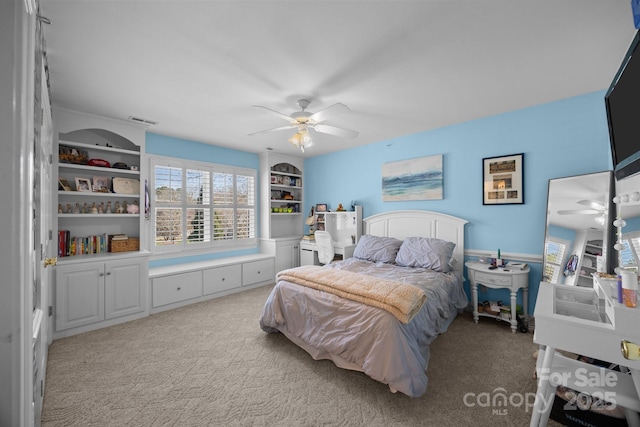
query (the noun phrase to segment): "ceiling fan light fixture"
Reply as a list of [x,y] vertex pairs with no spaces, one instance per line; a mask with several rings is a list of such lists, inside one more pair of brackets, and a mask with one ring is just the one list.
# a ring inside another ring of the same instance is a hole
[[312,145],[313,143],[313,141],[310,134],[309,134],[308,130],[305,129],[302,133],[301,131],[301,141],[303,145],[307,147]]
[[345,105],[340,103],[334,104],[322,110],[315,113],[306,112],[306,109],[311,102],[307,99],[300,99],[297,104],[302,111],[294,112],[289,116],[264,106],[254,105],[254,107],[262,108],[276,114],[287,121],[288,125],[249,134],[250,135],[256,135],[268,132],[289,129],[297,129],[297,131],[288,141],[303,152],[305,148],[312,146],[314,144],[312,136],[310,134],[309,129],[313,129],[314,131],[344,138],[354,138],[358,136],[358,132],[330,125],[324,124],[322,122],[336,115],[343,114],[351,110]]
[[299,133],[295,133],[288,141],[295,146],[298,147],[300,146],[302,135],[298,132]]

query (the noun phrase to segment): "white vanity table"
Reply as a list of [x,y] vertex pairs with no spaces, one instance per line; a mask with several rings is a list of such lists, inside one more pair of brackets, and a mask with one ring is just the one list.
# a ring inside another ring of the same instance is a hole
[[[594,289],[540,282],[535,311],[536,327],[533,341],[541,345],[536,370],[538,378],[538,386],[530,426],[543,426],[547,423],[557,386],[561,385],[597,397],[610,397],[618,405],[624,407],[629,426],[640,426],[638,414],[640,410],[640,318],[640,309],[629,308],[617,302],[617,298],[613,297],[611,285],[616,281],[594,277]],[[622,372],[612,371],[562,356],[555,350],[563,350],[620,365]]]

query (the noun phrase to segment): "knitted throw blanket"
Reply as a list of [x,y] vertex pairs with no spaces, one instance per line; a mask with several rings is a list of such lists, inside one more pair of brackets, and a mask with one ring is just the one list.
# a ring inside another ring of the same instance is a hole
[[341,297],[386,310],[403,323],[409,323],[418,312],[426,300],[426,296],[423,290],[413,285],[342,270],[310,265],[286,270],[279,272],[276,280],[284,280],[315,289],[331,293]]

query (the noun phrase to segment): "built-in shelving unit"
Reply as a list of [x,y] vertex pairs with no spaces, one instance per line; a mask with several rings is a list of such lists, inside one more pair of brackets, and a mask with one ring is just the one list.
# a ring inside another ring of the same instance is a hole
[[[138,140],[133,141],[111,129],[112,119],[105,119],[100,128],[82,126],[84,115],[65,112],[62,115],[62,119],[67,119],[74,124],[69,124],[57,134],[58,157],[54,163],[57,174],[58,185],[56,211],[59,262],[64,262],[65,258],[73,256],[96,255],[106,255],[110,253],[108,244],[109,236],[124,234],[138,242],[138,248],[131,246],[135,250],[140,251],[140,236],[142,228],[140,211],[144,212],[144,184],[141,178],[141,150],[144,143],[144,130],[140,131]],[[115,186],[116,181],[127,185]],[[78,247],[76,243],[82,243],[82,247]],[[83,242],[90,243],[88,248]]]
[[593,276],[598,270],[598,262],[603,251],[602,240],[588,240],[585,245],[583,255],[578,272],[579,275],[577,285],[587,287],[592,287],[593,283]]
[[267,152],[260,155],[261,197],[261,251],[276,256],[276,272],[299,265],[299,243],[303,234],[303,222],[306,215],[303,215],[303,159],[271,152]]
[[[56,151],[53,163],[58,190],[55,194],[54,228],[58,251],[58,257],[55,278],[55,337],[67,336],[119,323],[148,315],[148,263],[145,247],[146,238],[144,178],[147,170],[143,158],[146,127],[128,122],[62,109],[53,109]],[[129,239],[111,240],[113,235],[125,235]]]

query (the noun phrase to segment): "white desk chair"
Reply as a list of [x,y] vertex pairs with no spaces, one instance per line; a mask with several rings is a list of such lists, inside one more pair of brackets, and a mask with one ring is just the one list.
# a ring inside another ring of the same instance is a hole
[[334,258],[335,254],[335,250],[333,244],[332,238],[330,233],[326,231],[315,231],[315,240],[317,248],[318,255],[318,259],[321,265],[329,264]]

